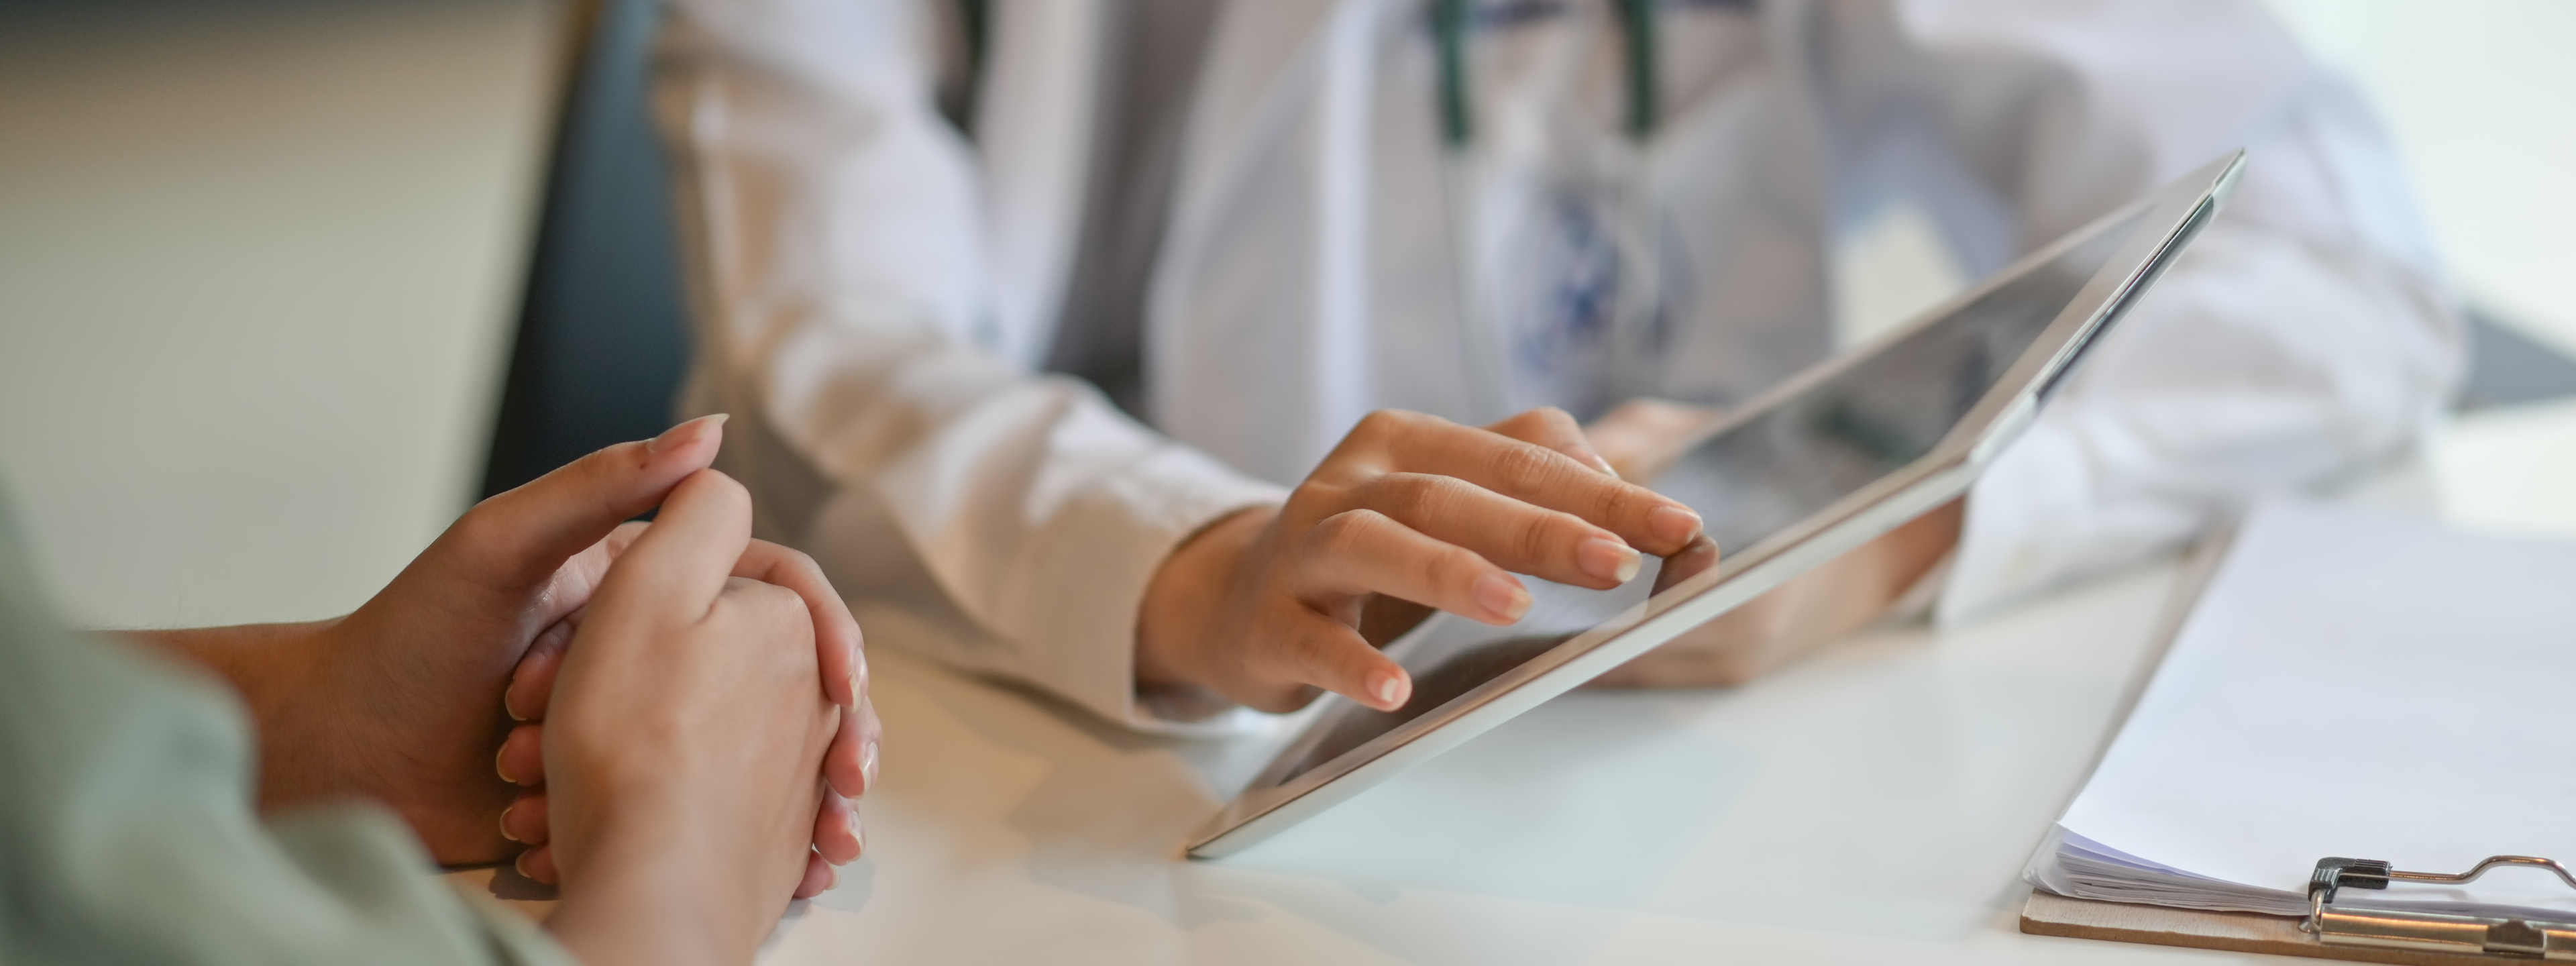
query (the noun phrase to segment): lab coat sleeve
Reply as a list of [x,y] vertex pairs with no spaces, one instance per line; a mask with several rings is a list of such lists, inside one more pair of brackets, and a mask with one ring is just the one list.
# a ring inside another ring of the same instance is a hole
[[672,155],[696,320],[697,355],[683,407],[734,414],[721,464],[755,493],[761,533],[809,550],[852,602],[873,644],[914,650],[961,669],[1038,685],[1112,720],[1147,729],[1227,728],[1238,722],[1202,695],[1138,695],[1132,676],[1137,613],[1147,582],[1173,546],[1215,520],[1284,495],[1137,424],[1085,383],[1030,371],[1029,333],[996,323],[980,159],[933,104],[934,42],[923,6],[824,0],[674,0],[658,57],[654,105]]
[[2463,334],[2387,140],[2347,85],[2320,67],[2257,5],[2227,0],[1896,0],[1819,6],[1831,26],[1815,57],[1845,193],[1863,195],[1911,177],[1975,271],[1986,271],[2234,148],[2249,148],[2251,164],[2230,206],[2085,362],[2024,437],[2003,453],[1969,495],[1964,533],[1938,607],[1953,619],[2187,540],[2260,494],[2324,486],[2405,452],[2447,403],[2463,363]]

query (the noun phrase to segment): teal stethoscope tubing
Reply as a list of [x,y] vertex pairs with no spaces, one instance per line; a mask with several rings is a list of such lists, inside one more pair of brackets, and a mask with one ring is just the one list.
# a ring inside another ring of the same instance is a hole
[[[1435,0],[1432,19],[1440,70],[1439,99],[1444,147],[1461,151],[1472,143],[1472,110],[1466,46],[1475,24],[1477,0]],[[1631,139],[1642,142],[1653,134],[1660,113],[1659,62],[1655,7],[1659,0],[1614,0],[1620,15],[1626,58],[1627,129]]]
[[[1443,147],[1443,177],[1456,264],[1457,298],[1468,367],[1470,402],[1478,421],[1500,419],[1513,411],[1509,349],[1484,276],[1485,260],[1477,254],[1483,236],[1477,213],[1479,162],[1474,153],[1474,115],[1468,45],[1478,14],[1476,0],[1434,0],[1431,18],[1439,71],[1437,97]],[[1656,0],[1615,0],[1625,42],[1626,132],[1634,155],[1642,155],[1661,115]],[[1644,179],[1632,170],[1621,187],[1630,245],[1643,247],[1622,260],[1628,271],[1649,277],[1632,291],[1654,292],[1651,207],[1644,196]],[[1652,307],[1640,307],[1632,297],[1614,320],[1613,339],[1623,339],[1634,326],[1631,318]],[[1633,373],[1614,372],[1614,388],[1621,394],[1639,387]],[[1633,361],[1621,359],[1615,366],[1624,371]]]

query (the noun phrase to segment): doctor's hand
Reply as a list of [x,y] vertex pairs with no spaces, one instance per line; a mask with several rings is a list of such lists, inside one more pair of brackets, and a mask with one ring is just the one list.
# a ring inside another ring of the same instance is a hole
[[1683,504],[1617,478],[1571,418],[1560,410],[1541,408],[1480,429],[1414,413],[1381,410],[1365,418],[1279,507],[1244,511],[1210,526],[1170,554],[1149,585],[1138,624],[1137,677],[1142,686],[1196,685],[1253,708],[1277,712],[1303,707],[1323,688],[1384,711],[1403,706],[1413,685],[1403,668],[1375,648],[1434,608],[1500,626],[1524,615],[1532,598],[1513,572],[1595,589],[1612,588],[1639,572],[1643,554],[1670,555],[1692,546],[1701,536],[1701,519]]

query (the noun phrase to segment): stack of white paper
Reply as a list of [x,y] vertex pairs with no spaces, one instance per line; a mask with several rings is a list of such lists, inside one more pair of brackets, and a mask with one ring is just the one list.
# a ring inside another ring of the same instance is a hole
[[[2576,866],[2576,544],[2470,535],[2429,522],[2349,510],[2282,504],[2252,514],[2101,764],[2034,858],[2026,876],[2033,885],[2070,897],[2304,916],[2306,882],[2318,859],[2329,856],[2384,860],[2405,871],[2460,872],[2492,854],[2542,855]],[[2337,904],[2565,919],[2576,915],[2576,892],[2543,870],[2507,868],[2458,889],[2395,885],[2383,893],[2344,891]]]

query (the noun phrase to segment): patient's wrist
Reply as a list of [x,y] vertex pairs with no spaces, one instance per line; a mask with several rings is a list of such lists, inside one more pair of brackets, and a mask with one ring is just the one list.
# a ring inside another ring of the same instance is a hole
[[743,817],[709,810],[703,796],[690,794],[687,779],[666,775],[653,781],[620,780],[598,768],[592,760],[590,775],[566,775],[574,783],[596,778],[596,784],[575,793],[567,808],[553,813],[553,841],[561,874],[561,900],[546,926],[586,962],[625,964],[747,963],[774,921],[762,911],[773,908],[760,898],[762,862],[727,845],[735,840],[721,831]]
[[200,628],[126,631],[122,634],[156,651],[172,655],[218,676],[256,709],[260,703],[284,700],[303,676],[311,672],[324,647],[324,638],[335,621]]
[[598,965],[641,966],[748,961],[748,947],[736,952],[713,922],[703,895],[692,889],[693,879],[668,861],[658,862],[647,852],[625,850],[634,854],[591,864],[581,876],[567,868],[558,903],[545,927],[581,961]]
[[216,675],[237,694],[252,717],[260,767],[259,805],[268,810],[322,798],[348,796],[347,734],[329,720],[343,697],[335,683],[326,679],[340,619],[313,622],[126,632],[130,638]]

